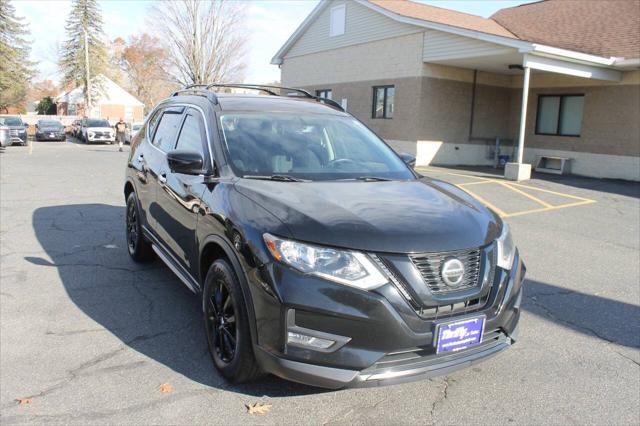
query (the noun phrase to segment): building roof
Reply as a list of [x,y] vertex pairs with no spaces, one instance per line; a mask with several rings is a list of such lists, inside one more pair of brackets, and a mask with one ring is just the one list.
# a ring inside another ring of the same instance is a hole
[[[600,63],[626,60],[637,61],[640,56],[640,0],[545,0],[500,10],[489,18],[464,13],[407,0],[351,0],[383,14],[394,20],[417,26],[474,38],[526,51],[527,50],[560,49],[564,52],[555,51],[553,55],[568,56],[575,59],[575,55],[589,55],[583,59]],[[274,56],[271,63],[280,65],[285,55],[322,11],[331,3],[327,0],[322,0]]]
[[[144,106],[144,104],[113,81],[103,75],[99,75],[97,78],[101,80],[103,89],[102,94],[95,102],[96,105],[103,105],[107,104],[133,106]],[[80,103],[84,103],[83,87],[79,86],[72,90],[61,94],[55,98],[55,102]]]
[[605,1],[565,0],[548,0],[500,10],[490,18],[523,40],[605,57],[615,57],[636,58],[640,57],[640,0],[609,0]]
[[479,16],[406,0],[368,0],[370,3],[385,9],[398,15],[451,26],[509,38],[517,38],[514,34],[493,20]]

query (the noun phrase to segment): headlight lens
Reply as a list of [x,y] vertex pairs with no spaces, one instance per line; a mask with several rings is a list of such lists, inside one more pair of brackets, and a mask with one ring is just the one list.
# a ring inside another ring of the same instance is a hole
[[515,250],[516,248],[513,242],[509,226],[504,222],[502,232],[500,236],[497,240],[497,266],[501,268],[506,270],[510,270],[512,266],[515,254]]
[[365,254],[360,252],[341,250],[326,247],[316,246],[279,238],[267,233],[262,236],[270,252],[275,259],[304,273],[318,276],[342,284],[366,290],[370,290],[385,284],[387,280],[381,272]]

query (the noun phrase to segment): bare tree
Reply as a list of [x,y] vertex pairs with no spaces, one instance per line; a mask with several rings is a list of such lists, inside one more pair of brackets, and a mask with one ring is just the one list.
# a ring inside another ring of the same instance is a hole
[[169,53],[168,57],[170,64],[168,71],[176,81],[182,84],[197,84],[242,81],[244,77],[246,39],[243,29],[243,20],[245,16],[245,6],[241,2],[226,0],[215,0],[204,2],[197,0],[172,0],[154,3],[152,17],[155,34],[164,44]]
[[142,34],[131,36],[126,44],[121,56],[120,64],[128,80],[129,89],[144,103],[147,110],[154,107],[159,100],[179,88],[177,84],[166,72],[168,65],[168,53],[161,45],[158,39],[146,33]]

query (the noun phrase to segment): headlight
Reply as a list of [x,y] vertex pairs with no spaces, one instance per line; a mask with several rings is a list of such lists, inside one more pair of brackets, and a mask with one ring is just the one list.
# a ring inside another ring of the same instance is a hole
[[364,253],[336,249],[306,244],[279,238],[267,233],[262,236],[270,252],[275,259],[304,273],[317,276],[342,284],[365,290],[370,290],[385,284],[387,280],[380,271]]
[[19,133],[22,134],[26,132],[26,129],[19,129]]
[[500,236],[497,240],[497,266],[501,268],[506,270],[510,270],[512,266],[515,254],[515,250],[516,248],[513,242],[509,226],[504,222],[502,232]]

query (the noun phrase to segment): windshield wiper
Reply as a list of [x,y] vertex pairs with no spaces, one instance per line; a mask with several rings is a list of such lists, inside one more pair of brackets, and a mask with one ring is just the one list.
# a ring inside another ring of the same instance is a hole
[[355,180],[368,181],[366,182],[381,181],[391,181],[392,179],[374,176],[363,176],[355,178]]
[[268,180],[275,181],[290,182],[309,182],[309,180],[302,179],[287,175],[276,174],[277,175],[245,175],[242,177],[247,179]]

